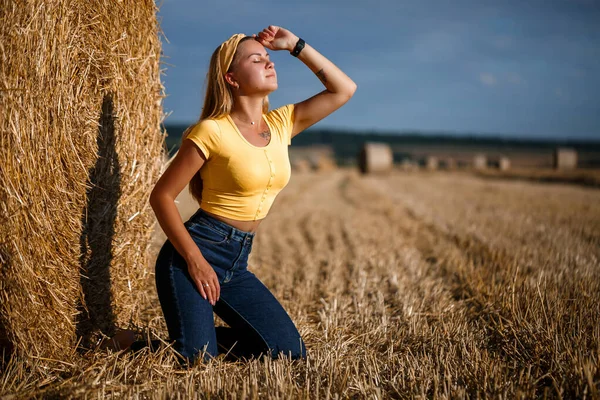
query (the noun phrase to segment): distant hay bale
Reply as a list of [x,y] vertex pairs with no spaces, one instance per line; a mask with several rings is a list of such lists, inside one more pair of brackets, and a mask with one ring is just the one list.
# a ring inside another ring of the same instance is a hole
[[413,171],[417,171],[419,168],[418,163],[412,160],[408,159],[403,159],[400,163],[399,168],[403,171],[408,171],[406,172]]
[[382,143],[367,142],[362,147],[359,157],[359,168],[362,173],[380,173],[389,171],[393,166],[393,154],[389,145]]
[[428,156],[426,159],[426,168],[429,170],[437,170],[438,168],[438,161],[437,157],[433,156]]
[[485,155],[483,154],[478,154],[473,157],[473,167],[476,169],[486,169],[487,167],[487,159]]
[[307,172],[311,170],[311,166],[309,161],[307,159],[301,158],[303,159],[295,159],[291,161],[291,166],[292,170],[299,172]]
[[317,157],[314,164],[314,169],[317,171],[323,172],[335,170],[337,167],[337,165],[334,159],[323,155],[322,155],[318,157]]
[[573,169],[577,168],[577,153],[574,149],[568,148],[556,148],[554,152],[553,163],[555,169]]
[[510,159],[507,157],[503,157],[505,156],[501,157],[500,157],[498,166],[499,170],[504,171],[506,171],[510,169],[511,165]]
[[0,337],[21,356],[54,359],[70,358],[79,337],[82,345],[92,345],[100,335],[112,335],[117,328],[139,323],[139,309],[148,305],[144,292],[153,279],[147,264],[153,218],[147,199],[163,165],[164,135],[161,131],[163,88],[160,81],[160,44],[155,2],[149,0],[138,2],[34,0],[28,2],[6,1],[0,8],[0,86],[0,202]]
[[440,161],[440,167],[449,170],[453,170],[457,168],[457,163],[455,159],[453,158],[447,158]]
[[306,157],[312,170],[321,172],[330,171],[336,169],[337,167],[333,154],[328,148],[319,148],[317,147],[313,150],[308,152]]

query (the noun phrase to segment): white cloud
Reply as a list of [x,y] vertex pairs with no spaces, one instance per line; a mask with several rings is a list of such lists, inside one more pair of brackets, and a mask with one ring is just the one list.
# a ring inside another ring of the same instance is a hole
[[497,79],[496,78],[493,74],[489,73],[480,73],[479,75],[479,79],[481,83],[487,86],[493,86],[497,83]]

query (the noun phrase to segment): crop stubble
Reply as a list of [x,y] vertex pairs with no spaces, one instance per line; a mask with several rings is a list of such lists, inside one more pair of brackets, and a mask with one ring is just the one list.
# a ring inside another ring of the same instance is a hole
[[[271,289],[291,315],[308,345],[308,362],[254,361],[247,363],[229,363],[219,360],[180,372],[168,351],[138,356],[95,354],[62,368],[62,372],[46,373],[47,388],[41,389],[28,374],[21,392],[83,393],[87,396],[144,394],[159,398],[176,393],[196,396],[289,398],[294,397],[418,397],[537,396],[598,397],[600,374],[598,365],[600,336],[599,327],[600,191],[575,186],[483,179],[459,173],[394,173],[390,176],[362,176],[353,170],[342,169],[324,174],[298,172],[277,199],[270,214],[259,229],[249,263],[251,270]],[[147,282],[146,305],[140,316],[157,336],[167,337],[152,282]],[[12,374],[18,373],[18,366],[12,365]]]

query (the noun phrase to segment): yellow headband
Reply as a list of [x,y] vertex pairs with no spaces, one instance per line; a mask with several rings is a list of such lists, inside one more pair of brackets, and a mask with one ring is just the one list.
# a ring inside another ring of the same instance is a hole
[[221,44],[219,51],[219,60],[221,68],[222,76],[226,74],[230,66],[239,43],[247,35],[239,33],[232,36],[226,41]]

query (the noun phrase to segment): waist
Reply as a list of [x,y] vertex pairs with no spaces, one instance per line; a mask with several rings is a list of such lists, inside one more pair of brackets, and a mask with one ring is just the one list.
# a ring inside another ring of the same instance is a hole
[[217,231],[221,233],[226,235],[232,239],[240,241],[247,240],[251,241],[255,237],[255,232],[245,231],[231,225],[214,217],[199,207],[198,210],[190,217],[188,221],[193,222],[198,222],[202,221],[204,224],[208,224],[212,228]]

